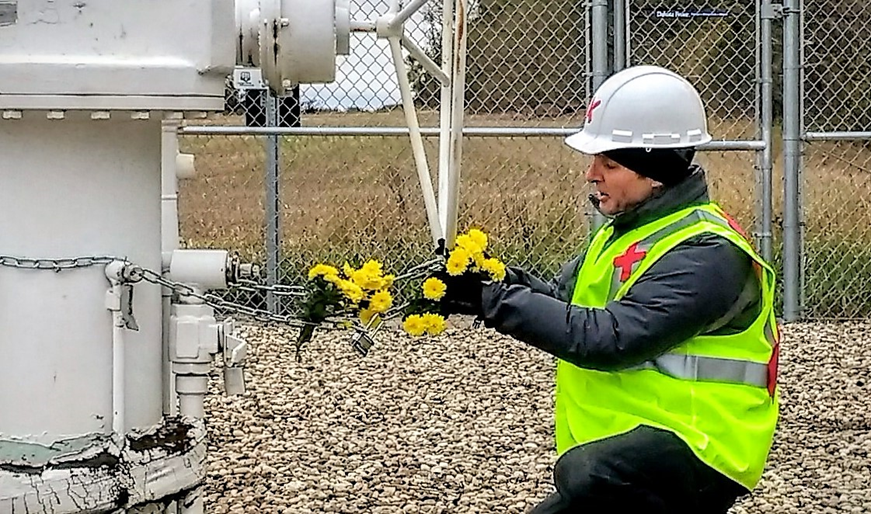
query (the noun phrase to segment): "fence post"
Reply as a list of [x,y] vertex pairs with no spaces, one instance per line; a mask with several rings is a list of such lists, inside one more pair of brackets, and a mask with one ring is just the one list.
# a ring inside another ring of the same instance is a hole
[[783,257],[783,275],[784,295],[783,314],[785,321],[790,322],[800,319],[801,271],[802,258],[800,188],[801,168],[801,114],[802,110],[801,85],[801,0],[784,0],[784,62],[783,101],[784,105],[783,124],[784,188]]
[[759,58],[760,62],[761,108],[760,133],[761,139],[765,144],[765,149],[761,152],[760,173],[760,191],[761,213],[758,229],[759,244],[763,258],[768,262],[772,262],[773,256],[772,246],[773,162],[773,139],[772,135],[773,125],[773,76],[772,25],[775,13],[771,0],[763,0],[759,20],[761,33]]
[[[266,137],[265,204],[266,228],[265,232],[266,264],[266,282],[268,286],[273,286],[278,283],[278,269],[280,257],[279,214],[279,185],[278,181],[280,160],[279,141],[279,135],[273,134]],[[267,89],[265,93],[266,123],[267,127],[275,127],[279,126],[278,117],[277,99],[271,90]],[[277,297],[269,290],[266,300],[268,312],[278,314]]]
[[[607,78],[609,69],[608,39],[609,15],[608,0],[594,0],[590,3],[592,51],[592,86],[591,97]],[[593,208],[591,223],[590,238],[605,222],[605,218],[597,210]]]
[[629,0],[615,0],[614,5],[614,21],[613,30],[614,52],[614,59],[613,68],[614,72],[623,70],[626,66],[626,53],[627,46],[626,41],[627,27],[626,20],[628,12],[627,4]]

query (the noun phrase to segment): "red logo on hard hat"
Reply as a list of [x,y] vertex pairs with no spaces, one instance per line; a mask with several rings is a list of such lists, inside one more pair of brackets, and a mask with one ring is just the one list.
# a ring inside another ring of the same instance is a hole
[[587,110],[585,115],[587,122],[592,122],[593,118],[593,111],[601,104],[601,100],[595,98],[588,106]]

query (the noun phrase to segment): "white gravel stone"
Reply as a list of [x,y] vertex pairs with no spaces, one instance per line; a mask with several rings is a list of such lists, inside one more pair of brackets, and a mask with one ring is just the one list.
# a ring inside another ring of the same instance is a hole
[[[539,351],[485,329],[452,329],[437,338],[412,339],[400,332],[381,331],[369,356],[360,359],[349,346],[350,332],[322,332],[305,348],[301,363],[295,360],[292,342],[296,332],[282,327],[247,325],[243,327],[250,346],[246,375],[248,390],[243,396],[225,397],[220,389],[220,370],[215,368],[206,405],[209,441],[206,512],[343,513],[424,513],[525,512],[552,490],[553,440],[553,359]],[[733,514],[832,512],[871,512],[871,336],[867,322],[795,324],[786,327],[781,358],[781,420],[767,470],[759,487],[732,510]]]

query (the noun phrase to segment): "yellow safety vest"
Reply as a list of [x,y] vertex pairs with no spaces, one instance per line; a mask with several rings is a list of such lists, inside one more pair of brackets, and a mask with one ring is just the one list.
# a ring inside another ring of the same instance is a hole
[[556,436],[559,455],[577,445],[625,433],[642,424],[671,431],[683,440],[703,462],[751,490],[760,479],[771,445],[778,417],[779,396],[775,384],[779,336],[773,306],[775,275],[772,269],[754,250],[732,219],[714,203],[685,209],[627,232],[605,247],[615,230],[609,223],[601,227],[591,242],[579,271],[572,301],[574,305],[599,309],[623,297],[632,285],[661,257],[681,242],[704,233],[712,233],[725,238],[747,253],[755,262],[754,269],[759,271],[763,304],[759,316],[747,330],[738,334],[715,336],[703,335],[692,338],[667,353],[633,368],[612,372],[584,369],[560,360],[557,369],[556,394]]

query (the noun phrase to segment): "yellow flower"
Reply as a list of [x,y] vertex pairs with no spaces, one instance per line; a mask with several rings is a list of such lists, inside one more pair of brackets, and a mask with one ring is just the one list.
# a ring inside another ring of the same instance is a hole
[[431,277],[426,280],[423,284],[423,291],[424,297],[430,300],[440,300],[444,295],[446,291],[446,284],[437,278]]
[[358,270],[353,270],[350,277],[352,281],[363,289],[372,291],[386,288],[387,284],[386,280],[380,276],[380,273],[374,275],[371,268],[367,269],[365,267]]
[[379,261],[375,260],[369,260],[361,266],[361,270],[365,272],[368,276],[372,277],[376,277],[380,278],[382,274],[382,265]]
[[392,304],[393,299],[390,293],[385,290],[380,290],[374,294],[370,300],[369,309],[376,313],[382,313],[388,310]]
[[362,289],[358,285],[351,281],[345,280],[339,280],[338,286],[345,296],[354,303],[357,303],[365,298],[365,294]]
[[468,233],[469,238],[483,251],[487,249],[488,242],[488,238],[486,234],[480,230],[476,229],[471,229]]
[[333,266],[322,264],[317,264],[310,269],[308,275],[308,279],[314,279],[315,277],[322,276],[330,282],[333,277],[337,278],[339,273],[338,269]]
[[389,288],[393,285],[395,278],[395,276],[391,274],[387,275],[385,275],[382,279],[382,280],[381,288],[385,288],[383,289]]
[[483,249],[469,234],[464,234],[457,237],[455,246],[458,248],[462,248],[466,250],[471,254],[484,251]]
[[504,263],[495,258],[489,258],[484,261],[482,268],[489,273],[492,279],[497,281],[501,281],[505,278],[506,272],[506,267]]
[[370,280],[369,274],[360,268],[359,270],[354,270],[349,277],[354,283],[362,288],[366,287]]
[[467,266],[471,258],[471,254],[465,249],[461,247],[456,247],[451,253],[446,263],[446,267],[448,274],[455,276],[459,275],[466,271]]
[[430,313],[426,313],[421,316],[426,332],[431,335],[438,335],[444,331],[446,326],[445,320],[441,315]]
[[421,316],[415,314],[407,317],[403,323],[403,329],[410,335],[415,337],[423,335],[427,331],[427,326]]
[[483,269],[484,263],[486,259],[483,251],[479,251],[472,254],[473,261],[476,267]]
[[345,276],[349,279],[351,279],[355,270],[348,262],[345,262],[343,266],[343,272]]

